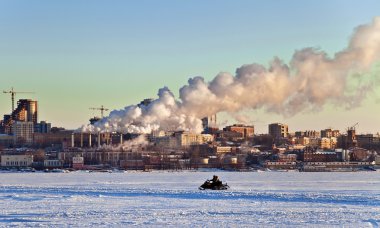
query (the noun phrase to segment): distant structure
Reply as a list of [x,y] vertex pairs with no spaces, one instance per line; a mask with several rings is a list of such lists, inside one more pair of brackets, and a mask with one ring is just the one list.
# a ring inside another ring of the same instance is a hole
[[202,126],[204,130],[204,132],[209,133],[211,129],[216,128],[217,128],[217,117],[215,113],[214,115],[213,115],[206,117],[205,117],[201,119],[202,121]]
[[273,124],[269,124],[268,129],[269,135],[271,135],[276,143],[277,143],[281,140],[279,139],[286,138],[288,135],[288,125],[279,123],[271,123]]
[[339,137],[340,135],[340,134],[339,130],[333,130],[332,128],[328,128],[328,129],[321,130],[321,135],[322,139],[324,137],[328,138],[335,137]]
[[34,125],[34,132],[37,133],[50,133],[51,131],[51,123],[47,123],[46,121],[41,121],[41,122]]
[[13,111],[12,115],[12,119],[16,121],[25,121],[32,122],[35,124],[37,124],[38,118],[38,114],[37,101],[35,101],[28,99],[20,99],[17,103],[17,108]]
[[12,125],[13,132],[14,142],[16,145],[32,145],[33,143],[34,126],[33,122],[27,121],[15,121]]
[[27,93],[30,94],[35,92],[26,92],[14,91],[13,86],[10,91],[3,91],[3,93],[6,93],[11,94],[12,108],[12,112],[15,110],[14,106],[15,96],[16,94],[23,93],[23,94]]
[[356,124],[352,126],[347,128],[347,139],[346,144],[347,142],[347,148],[354,147],[358,146],[357,145],[356,131],[356,127],[358,124],[357,122]]
[[315,138],[319,138],[320,136],[320,132],[318,131],[312,130],[308,130],[306,131],[296,131],[295,133],[295,137],[304,137]]
[[95,110],[99,110],[101,114],[101,117],[95,116],[89,120],[90,124],[93,125],[97,122],[104,117],[104,111],[108,111],[109,109],[104,107],[102,104],[100,107],[92,107],[88,109]]
[[104,116],[104,111],[108,111],[109,109],[104,107],[102,104],[101,107],[95,107],[97,108],[94,107],[88,108],[92,110],[97,110],[101,111],[101,118],[105,117]]
[[12,125],[16,122],[32,122],[33,124],[37,124],[38,120],[38,110],[37,101],[32,100],[28,99],[20,99],[17,103],[17,108],[10,114],[12,115],[4,115],[3,123],[4,133],[9,134],[13,134]]
[[231,126],[227,126],[223,129],[224,131],[235,132],[241,133],[244,139],[250,138],[254,136],[254,126],[248,126],[241,124],[235,124]]
[[[357,122],[356,124],[352,126],[347,128],[347,131],[345,135],[340,135],[339,140],[339,144],[338,142],[339,147],[343,148],[344,149],[348,149],[359,146],[358,145],[358,139],[356,133],[356,127],[358,124]],[[359,139],[362,145],[366,143],[363,143],[364,139],[364,137],[360,136]]]

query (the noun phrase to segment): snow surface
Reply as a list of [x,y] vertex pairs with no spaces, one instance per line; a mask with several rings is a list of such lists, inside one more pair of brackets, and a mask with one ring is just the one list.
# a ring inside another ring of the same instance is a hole
[[[0,173],[0,227],[16,226],[45,227],[123,227],[128,226],[163,227],[281,227],[379,227],[380,221],[380,172],[330,173],[266,172],[188,172],[155,172],[95,173],[78,172],[64,173]],[[211,178],[214,173],[223,181],[227,181],[232,188],[226,191],[202,191],[197,188],[205,180]]]

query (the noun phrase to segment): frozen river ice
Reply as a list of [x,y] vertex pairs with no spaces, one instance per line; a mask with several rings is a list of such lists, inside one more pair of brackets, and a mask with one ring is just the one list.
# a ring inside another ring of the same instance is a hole
[[[380,172],[330,173],[266,172],[154,172],[100,173],[71,172],[70,173],[0,173],[0,227],[14,226],[49,227],[90,227],[153,226],[192,227],[196,226],[217,227],[306,227],[380,227]],[[232,188],[226,191],[200,191],[197,187],[216,173],[223,181],[227,181]]]

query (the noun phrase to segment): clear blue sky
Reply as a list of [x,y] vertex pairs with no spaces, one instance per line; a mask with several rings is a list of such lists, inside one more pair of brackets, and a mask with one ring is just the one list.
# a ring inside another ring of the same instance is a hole
[[[0,90],[9,89],[13,86],[16,90],[37,92],[33,95],[24,96],[20,94],[17,98],[33,98],[39,101],[40,120],[47,120],[55,126],[75,128],[87,122],[90,117],[96,114],[88,107],[104,105],[112,109],[119,109],[148,97],[155,97],[159,87],[167,86],[176,93],[189,77],[200,75],[209,80],[221,71],[234,72],[238,66],[255,62],[265,64],[276,55],[288,61],[296,49],[307,47],[318,47],[332,54],[346,46],[354,27],[370,22],[374,16],[380,15],[380,0],[368,0],[274,1],[241,1],[203,0],[183,1],[169,0],[107,1],[65,0],[61,1],[39,0],[0,0]],[[374,96],[366,100],[361,108],[348,112],[330,107],[319,113],[303,113],[288,119],[258,111],[250,113],[259,132],[266,132],[266,124],[270,122],[287,122],[291,130],[308,129],[321,129],[329,126],[341,129],[359,121],[359,130],[375,132],[380,131],[378,98]],[[0,97],[0,115],[9,113],[11,107],[10,96],[3,93]]]

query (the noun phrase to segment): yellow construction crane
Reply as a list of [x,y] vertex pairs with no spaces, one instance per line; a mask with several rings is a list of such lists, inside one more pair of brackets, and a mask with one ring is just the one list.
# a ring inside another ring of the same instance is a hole
[[11,94],[12,106],[12,113],[14,110],[14,105],[15,95],[18,94],[23,93],[21,94],[26,94],[26,93],[30,94],[34,94],[34,92],[24,92],[14,91],[14,90],[13,86],[10,91],[5,91],[4,89],[3,93],[7,93]]
[[92,107],[88,109],[95,110],[100,110],[101,112],[101,118],[105,117],[104,116],[104,111],[108,111],[110,109],[105,108],[102,104],[101,107],[97,108]]

